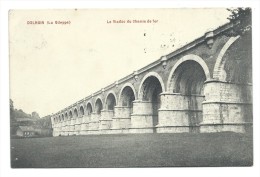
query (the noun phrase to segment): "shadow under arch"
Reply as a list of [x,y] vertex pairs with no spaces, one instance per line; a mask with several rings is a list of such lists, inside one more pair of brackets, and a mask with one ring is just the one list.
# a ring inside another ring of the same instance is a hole
[[152,117],[152,121],[153,131],[156,132],[155,126],[159,125],[158,124],[158,110],[160,107],[161,103],[160,98],[160,94],[163,92],[165,92],[165,88],[164,83],[161,77],[158,73],[154,72],[151,72],[144,76],[139,88],[138,99],[141,101],[146,103],[147,105],[147,113],[149,113]]
[[[209,70],[206,64],[203,59],[196,55],[190,54],[192,55],[187,55],[183,57],[179,60],[176,63],[173,67],[168,78],[167,88],[167,92],[174,94],[179,94],[180,109],[183,111],[182,117],[187,120],[191,132],[198,132],[199,130],[198,125],[203,121],[202,110],[202,103],[204,100],[204,83],[206,80],[210,80],[210,75]],[[178,110],[173,110],[176,111]]]
[[95,102],[95,114],[96,112],[99,116],[101,113],[102,108],[103,110],[103,103],[101,98],[99,97],[98,97]]
[[118,106],[119,106],[123,107],[128,108],[130,109],[130,113],[134,112],[133,111],[133,102],[136,98],[136,94],[135,89],[132,84],[128,83],[124,84],[120,91],[119,96]]
[[86,109],[86,115],[89,115],[87,116],[91,115],[91,114],[93,111],[93,107],[91,103],[92,102],[87,102]]
[[108,92],[106,97],[105,100],[105,109],[109,110],[113,110],[114,112],[114,108],[117,104],[117,99],[116,95],[114,91],[109,91],[111,92]]

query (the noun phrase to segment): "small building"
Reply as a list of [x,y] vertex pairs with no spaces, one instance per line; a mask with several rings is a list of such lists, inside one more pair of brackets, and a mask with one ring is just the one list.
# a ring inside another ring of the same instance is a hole
[[36,136],[36,130],[31,126],[19,126],[16,132],[16,135],[20,137],[32,137]]

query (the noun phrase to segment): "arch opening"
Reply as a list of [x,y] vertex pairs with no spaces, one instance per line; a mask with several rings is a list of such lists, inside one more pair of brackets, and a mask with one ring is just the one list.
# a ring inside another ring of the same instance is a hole
[[[158,123],[158,109],[159,109],[161,104],[160,97],[160,93],[162,93],[162,86],[158,78],[154,76],[150,76],[146,78],[141,87],[141,90],[140,90],[142,94],[140,95],[142,101],[146,101],[149,105],[150,103],[152,117],[153,125],[154,128]],[[155,133],[155,128],[154,131]]]
[[70,120],[73,116],[72,111],[70,111],[69,114],[69,115]]
[[129,86],[125,86],[127,87],[124,87],[120,96],[119,105],[125,107],[130,107],[128,108],[132,111],[129,112],[133,113],[133,102],[135,99],[135,95],[133,89]]
[[80,115],[83,116],[84,116],[85,112],[84,113],[84,109],[82,105],[80,108]]
[[68,113],[66,111],[65,116],[65,120],[68,120]]
[[99,98],[96,100],[95,107],[95,111],[97,114],[101,114],[101,110],[103,109],[103,105],[100,99]]
[[107,109],[109,110],[113,110],[114,112],[114,108],[116,104],[116,99],[114,95],[115,94],[110,93],[107,97],[106,104]]
[[183,62],[175,69],[170,81],[171,87],[172,85],[171,90],[168,91],[171,93],[180,93],[180,94],[183,98],[183,109],[189,111],[187,112],[188,116],[189,126],[191,127],[190,131],[198,131],[197,127],[202,120],[202,103],[204,99],[204,83],[206,80],[206,75],[204,71],[202,66],[197,62],[192,60],[188,60]]
[[92,111],[92,106],[89,102],[87,105],[86,112],[87,115],[91,115]]
[[206,77],[204,72],[203,69],[200,64],[194,61],[185,61],[177,67],[177,68],[173,74],[171,81],[173,85],[173,87],[171,91],[169,92],[176,93],[180,93],[184,95],[203,95],[203,85],[206,80]]
[[78,117],[78,113],[77,109],[74,109],[74,115],[76,119]]

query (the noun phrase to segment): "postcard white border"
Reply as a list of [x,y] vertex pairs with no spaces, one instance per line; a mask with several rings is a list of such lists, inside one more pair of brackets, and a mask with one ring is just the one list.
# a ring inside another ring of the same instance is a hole
[[[259,162],[260,158],[259,149],[260,151],[259,142],[260,129],[259,114],[259,92],[260,88],[259,83],[259,78],[258,78],[260,69],[258,69],[260,57],[259,56],[259,13],[260,1],[255,0],[253,1],[224,0],[214,1],[199,1],[195,0],[187,1],[146,1],[98,1],[68,1],[64,0],[54,1],[16,1],[10,0],[8,1],[1,1],[0,8],[0,24],[1,35],[0,38],[1,42],[0,59],[0,87],[1,108],[0,111],[0,132],[1,137],[0,148],[0,176],[6,177],[23,176],[29,177],[34,176],[40,177],[53,176],[71,177],[72,176],[132,176],[167,176],[195,176],[205,177],[234,176],[238,177],[251,176],[260,176],[260,166]],[[254,101],[253,105],[254,111],[254,167],[236,167],[200,168],[202,167],[191,168],[187,167],[183,168],[139,168],[131,169],[118,168],[110,169],[10,169],[10,148],[9,125],[9,75],[8,30],[8,9],[58,9],[89,8],[190,8],[213,7],[237,7],[239,6],[248,6],[253,8],[253,74],[254,78],[253,83],[253,97]]]

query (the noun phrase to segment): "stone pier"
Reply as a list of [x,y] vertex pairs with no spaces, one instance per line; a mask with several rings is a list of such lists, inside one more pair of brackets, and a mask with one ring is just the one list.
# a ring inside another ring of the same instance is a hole
[[112,124],[111,133],[129,133],[129,129],[131,126],[131,115],[132,109],[131,107],[123,106],[115,106],[114,109],[115,113],[113,118],[112,119]]
[[251,93],[252,85],[244,85],[225,82],[219,81],[213,81],[215,80],[205,83],[205,100],[203,103],[203,121],[200,125],[201,132],[216,132],[229,131],[241,133],[245,133],[247,126],[252,125],[252,98]]

